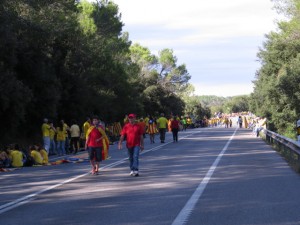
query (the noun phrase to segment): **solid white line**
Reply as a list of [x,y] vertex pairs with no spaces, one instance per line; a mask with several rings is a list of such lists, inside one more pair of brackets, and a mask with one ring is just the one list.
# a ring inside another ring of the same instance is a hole
[[[45,192],[71,182],[85,176],[90,174],[90,172],[87,173],[83,174],[82,174],[64,181],[59,183],[55,185],[50,186],[37,192],[30,194],[15,200],[15,201],[10,202],[0,206],[0,214],[1,214],[17,207],[27,203],[31,201],[37,196]],[[99,169],[101,170],[109,168],[112,168],[125,162],[129,159],[127,157],[116,162],[106,165]],[[148,150],[142,152],[141,154],[144,154],[148,152],[155,151],[172,142],[167,142],[167,143],[157,146]],[[196,132],[185,136],[181,138],[180,139],[193,135],[200,132]]]
[[172,225],[183,225],[187,223],[188,219],[196,204],[200,198],[211,178],[220,161],[222,157],[226,151],[234,136],[238,128],[236,128],[233,134],[228,141],[221,152],[216,159],[206,174],[206,175],[186,204],[177,216],[173,222]]

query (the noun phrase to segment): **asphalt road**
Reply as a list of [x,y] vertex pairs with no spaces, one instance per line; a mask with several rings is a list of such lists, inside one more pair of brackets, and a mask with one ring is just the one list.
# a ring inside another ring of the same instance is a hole
[[245,225],[256,224],[289,225],[300,224],[300,215],[298,203],[300,199],[300,178],[277,153],[268,146],[260,139],[252,135],[249,129],[223,128],[206,128],[194,129],[179,133],[179,143],[172,143],[171,133],[167,133],[167,140],[165,144],[161,144],[156,136],[156,144],[150,144],[149,138],[145,139],[146,148],[140,157],[140,177],[130,177],[126,149],[117,150],[117,145],[111,146],[110,153],[111,158],[101,163],[102,168],[98,176],[89,174],[90,167],[88,162],[63,164],[62,165],[27,168],[0,174],[0,225],[36,224],[93,225],[99,224],[108,225],[112,224],[123,225],[166,225],[170,224]]

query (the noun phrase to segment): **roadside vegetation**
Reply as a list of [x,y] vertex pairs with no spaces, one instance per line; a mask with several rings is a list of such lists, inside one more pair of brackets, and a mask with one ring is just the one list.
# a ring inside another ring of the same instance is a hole
[[172,49],[161,49],[156,56],[147,47],[130,41],[130,34],[123,30],[122,18],[117,5],[109,1],[99,1],[95,3],[84,1],[64,0],[2,0],[0,8],[0,119],[2,127],[0,131],[1,143],[10,142],[22,138],[26,139],[40,137],[40,127],[44,116],[56,122],[62,118],[67,122],[74,118],[83,122],[88,115],[97,114],[106,122],[121,121],[127,113],[134,112],[140,115],[158,115],[161,111],[168,115],[193,115],[195,119],[211,118],[217,112],[229,113],[234,112],[250,111],[259,116],[268,117],[268,126],[272,130],[289,137],[295,137],[295,121],[300,117],[300,54],[300,0],[273,1],[277,10],[286,15],[289,20],[278,22],[278,31],[266,35],[266,41],[257,54],[262,66],[257,72],[254,82],[255,88],[251,95],[230,97],[204,96],[195,96],[193,86],[189,82],[191,77],[185,64],[178,64],[178,60]]

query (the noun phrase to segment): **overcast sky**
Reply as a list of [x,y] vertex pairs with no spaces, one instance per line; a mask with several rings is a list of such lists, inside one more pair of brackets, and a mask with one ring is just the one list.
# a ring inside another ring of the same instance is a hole
[[265,40],[264,35],[276,29],[275,19],[279,17],[273,7],[271,0],[155,0],[112,0],[119,6],[119,10],[122,15],[122,21],[125,25],[122,31],[128,31],[130,40],[134,43],[138,43],[145,47],[148,47],[153,54],[157,55],[158,51],[167,48],[173,49],[175,55],[178,59],[178,65],[184,63],[192,77],[190,83],[194,85],[196,95],[205,95],[232,96],[251,93],[253,89],[252,81],[254,80],[256,71],[260,66],[256,56],[258,50],[262,45]]

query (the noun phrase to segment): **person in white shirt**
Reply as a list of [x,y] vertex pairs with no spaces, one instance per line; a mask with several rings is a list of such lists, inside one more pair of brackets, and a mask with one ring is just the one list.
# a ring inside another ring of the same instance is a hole
[[79,149],[80,132],[80,128],[76,121],[74,120],[73,119],[72,124],[69,130],[70,132],[71,139],[70,143],[71,147],[71,153],[72,151],[74,155],[77,154],[77,153]]

